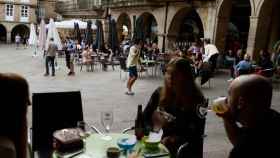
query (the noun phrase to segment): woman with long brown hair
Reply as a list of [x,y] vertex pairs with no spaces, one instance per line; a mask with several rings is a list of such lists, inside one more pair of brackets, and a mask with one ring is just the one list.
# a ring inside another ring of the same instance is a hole
[[0,136],[8,139],[14,144],[16,154],[16,158],[26,158],[27,154],[27,117],[26,119],[27,109],[28,105],[30,105],[29,94],[29,87],[27,81],[22,77],[16,74],[7,73],[3,74],[0,73],[0,85],[1,89],[0,94],[1,99],[0,102],[1,106],[0,115],[0,125],[1,123],[0,132]]
[[[163,134],[162,143],[166,145],[174,157],[180,145],[184,144],[185,142],[189,142],[192,144],[198,143],[200,139],[203,134],[204,128],[204,121],[203,117],[199,112],[199,107],[203,104],[205,100],[203,95],[199,88],[196,86],[192,72],[192,69],[188,60],[181,58],[174,58],[168,63],[165,78],[164,86],[156,89],[152,95],[148,104],[144,111],[145,126],[151,130],[156,130],[163,129]],[[198,148],[194,147],[193,153],[199,154],[199,151],[194,151]]]

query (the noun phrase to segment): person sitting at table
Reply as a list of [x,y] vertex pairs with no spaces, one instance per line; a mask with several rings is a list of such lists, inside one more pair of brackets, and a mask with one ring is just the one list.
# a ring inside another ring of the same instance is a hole
[[156,60],[160,53],[160,51],[157,44],[155,43],[152,44],[151,54],[151,58],[149,59],[153,60]]
[[82,53],[82,61],[84,65],[85,63],[87,71],[89,72],[89,69],[92,63],[92,58],[93,52],[88,48],[90,47],[86,46]]
[[258,158],[266,158],[278,157],[279,153],[279,148],[278,144],[280,140],[280,130],[279,126],[280,122],[280,114],[271,108],[271,102],[273,94],[271,82],[267,79],[259,75],[244,75],[239,77],[232,82],[229,87],[228,95],[227,99],[228,111],[222,114],[216,114],[223,119],[224,125],[228,138],[232,144],[233,148],[229,154],[229,158],[247,158],[251,157]]
[[0,133],[0,157],[7,158],[27,158],[27,117],[26,119],[28,105],[30,105],[29,94],[29,89],[28,82],[22,77],[16,74],[8,73],[0,73],[1,101],[0,122],[1,126]]
[[108,44],[105,44],[102,50],[101,60],[102,66],[103,71],[107,71],[107,65],[109,61],[110,55],[113,55],[113,53],[111,49],[109,48]]
[[194,60],[194,65],[195,73],[195,77],[199,76],[200,71],[202,70],[203,64],[202,53],[197,53]]
[[[165,81],[163,86],[156,89],[153,93],[144,111],[144,118],[145,126],[149,131],[149,129],[157,131],[162,128],[163,132],[162,142],[169,150],[174,157],[179,147],[186,142],[190,143],[192,147],[192,155],[199,155],[203,153],[199,150],[203,148],[199,144],[199,143],[204,132],[204,123],[200,113],[196,110],[203,104],[205,100],[203,95],[201,91],[195,83],[190,64],[187,59],[180,58],[175,58],[170,61],[167,66],[167,70],[165,74]],[[166,120],[157,109],[159,108],[174,116],[175,120]]]
[[250,61],[250,56],[249,54],[245,54],[244,56],[244,60],[240,61],[235,67],[235,73],[236,77],[244,74],[248,74],[251,73],[252,69],[252,65]]
[[234,67],[236,63],[236,58],[234,52],[232,50],[228,50],[228,52],[225,57],[225,65],[229,67],[230,69],[230,77],[231,77],[228,81],[230,82],[231,81],[235,78],[234,71]]
[[272,69],[273,67],[273,63],[270,58],[270,54],[266,51],[265,50],[261,50],[260,53],[260,60],[258,64],[262,70],[268,69]]

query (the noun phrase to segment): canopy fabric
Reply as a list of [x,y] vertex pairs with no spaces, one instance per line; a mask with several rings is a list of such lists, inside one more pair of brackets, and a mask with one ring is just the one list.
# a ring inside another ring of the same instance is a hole
[[[76,23],[78,24],[80,29],[86,29],[87,27],[87,22],[85,22],[75,19],[71,19],[73,20],[68,20],[59,22],[55,22],[56,29],[57,28],[72,29],[74,29],[75,22]],[[91,29],[92,28],[94,30],[96,30],[97,26],[96,28],[96,25],[92,25]]]
[[110,48],[111,48],[114,53],[116,52],[116,49],[117,51],[119,47],[118,34],[117,30],[116,21],[114,19],[110,19],[109,24],[109,29],[108,44]]
[[46,38],[46,28],[44,20],[42,19],[40,24],[39,31],[39,47],[41,50],[45,50]]
[[74,36],[75,40],[77,40],[80,45],[81,42],[81,33],[79,28],[79,24],[78,23],[74,23]]
[[91,45],[93,44],[93,40],[92,29],[89,28],[92,28],[92,21],[88,20],[90,21],[87,21],[87,27],[85,35],[86,45],[90,46]]
[[97,20],[96,23],[97,29],[96,36],[95,47],[100,50],[101,49],[104,47],[104,35],[102,23],[100,20]]
[[33,23],[31,23],[30,29],[31,27],[30,31],[29,40],[28,38],[29,45],[37,45],[37,37],[35,27]]
[[63,47],[57,30],[53,19],[50,19],[49,27],[48,28],[48,32],[46,44],[46,51],[48,48],[49,42],[52,37],[54,39],[54,43],[57,44],[58,50],[62,50],[62,46]]

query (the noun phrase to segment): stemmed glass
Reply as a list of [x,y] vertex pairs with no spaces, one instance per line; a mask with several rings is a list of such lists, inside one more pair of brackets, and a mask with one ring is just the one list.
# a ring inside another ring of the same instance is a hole
[[[105,111],[101,112],[101,123],[105,129],[106,133],[108,134],[110,131],[111,127],[113,123],[113,111]],[[106,136],[104,137],[102,138],[106,140],[111,140],[112,138],[110,136]]]
[[83,138],[81,139],[85,139],[90,136],[91,132],[91,129],[89,125],[84,121],[78,121],[77,123],[77,127],[79,130],[79,135]]

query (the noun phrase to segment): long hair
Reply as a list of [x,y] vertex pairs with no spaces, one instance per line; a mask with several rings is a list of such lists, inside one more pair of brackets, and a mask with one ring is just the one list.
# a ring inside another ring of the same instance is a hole
[[0,121],[1,125],[0,134],[2,136],[7,137],[14,143],[16,151],[17,158],[26,158],[27,153],[26,148],[27,150],[27,121],[26,117],[27,111],[27,106],[30,105],[29,96],[29,88],[27,81],[22,77],[18,75],[14,74],[0,74],[0,85],[1,89],[0,94],[1,100]]
[[175,88],[173,84],[172,87],[168,87],[166,83],[166,81],[161,91],[160,100],[159,102],[160,106],[165,106],[174,103],[181,106],[180,108],[184,109],[195,108],[196,105],[203,102],[204,97],[201,91],[196,84],[193,75],[192,69],[190,64],[189,61],[183,58],[174,58],[168,63],[167,67],[171,67],[172,69],[171,77],[174,83],[175,80],[176,82],[175,74],[180,73],[183,75],[184,81],[176,84],[179,84]]

